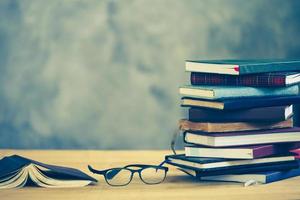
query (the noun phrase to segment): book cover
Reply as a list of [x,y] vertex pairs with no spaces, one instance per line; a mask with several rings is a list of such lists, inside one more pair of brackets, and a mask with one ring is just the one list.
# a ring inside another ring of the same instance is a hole
[[234,174],[226,175],[212,176],[200,177],[201,171],[198,175],[197,171],[195,177],[199,177],[200,180],[207,181],[225,181],[238,182],[245,183],[251,180],[253,180],[259,183],[265,184],[274,182],[290,178],[295,177],[300,175],[300,167],[295,169],[280,171],[268,171],[260,172],[249,174],[250,173],[242,174]]
[[224,132],[241,131],[256,130],[273,129],[284,128],[293,127],[293,122],[291,118],[286,120],[277,122],[218,122],[194,122],[184,119],[179,120],[179,129],[183,131],[194,131],[213,132]]
[[185,65],[186,71],[196,72],[211,73],[223,74],[240,75],[247,74],[264,73],[273,72],[300,71],[300,60],[294,59],[295,60],[283,59],[264,59],[242,60],[231,60],[186,60]]
[[225,85],[240,86],[263,87],[284,87],[289,85],[296,84],[300,82],[300,72],[282,72],[266,73],[246,75],[237,76],[217,74],[205,73],[192,72],[190,77],[191,85]]
[[289,119],[293,114],[293,105],[287,106],[268,107],[258,108],[246,109],[234,110],[228,111],[212,109],[190,108],[188,112],[188,120],[194,122],[255,122],[259,121],[263,122],[278,121],[283,121]]
[[196,107],[209,108],[221,110],[234,110],[241,109],[258,108],[265,107],[278,106],[294,104],[299,104],[300,100],[300,95],[296,95],[294,96],[289,96],[267,97],[245,98],[226,99],[220,100],[207,100],[195,98],[183,97],[181,106],[186,107]]
[[291,152],[295,154],[295,156],[294,154],[295,158],[300,159],[300,147],[297,147],[293,149],[289,152]]
[[300,142],[300,128],[296,127],[291,128],[286,128],[269,130],[253,131],[242,131],[234,132],[220,133],[190,132],[184,132],[184,142],[192,144],[201,145],[213,147],[227,147],[234,146],[251,145],[277,143]]
[[285,156],[262,158],[250,160],[235,160],[231,159],[211,158],[197,158],[187,157],[182,154],[179,155],[169,155],[165,157],[166,163],[182,168],[187,169],[196,170],[199,176],[208,176],[230,174],[249,173],[253,172],[264,171],[287,170],[290,169],[299,168],[299,164],[297,160],[292,156]]
[[209,86],[205,85],[199,86],[188,85],[186,86],[180,87],[179,92],[182,95],[186,97],[190,97],[206,99],[227,99],[234,98],[257,97],[272,97],[279,96],[298,95],[299,91],[299,89],[298,85],[288,86],[289,87],[267,88],[250,87],[242,86],[238,87],[232,86]]
[[242,159],[252,159],[275,155],[287,153],[292,149],[296,147],[300,147],[300,143],[289,143],[285,144],[274,144],[254,145],[230,147],[213,147],[215,148],[204,146],[196,145],[192,146],[190,145],[185,147],[185,155],[188,157],[204,157],[219,158]]
[[46,164],[23,157],[16,155],[5,157],[0,160],[0,189],[16,188],[25,186],[29,181],[39,186],[44,187],[52,188],[73,187],[80,187],[85,186],[93,182],[97,182],[97,180],[91,177],[77,169]]

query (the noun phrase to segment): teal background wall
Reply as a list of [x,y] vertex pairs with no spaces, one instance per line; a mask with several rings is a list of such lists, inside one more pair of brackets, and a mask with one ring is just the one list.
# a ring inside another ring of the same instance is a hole
[[173,132],[176,128],[178,119],[184,117],[184,110],[179,107],[178,87],[188,81],[188,74],[184,72],[184,59],[252,58],[300,58],[300,1],[256,0],[249,1],[235,0],[126,0],[119,1],[107,0],[72,1],[64,0],[1,0],[0,5],[0,144],[0,148],[85,148],[108,149],[159,149],[168,148]]

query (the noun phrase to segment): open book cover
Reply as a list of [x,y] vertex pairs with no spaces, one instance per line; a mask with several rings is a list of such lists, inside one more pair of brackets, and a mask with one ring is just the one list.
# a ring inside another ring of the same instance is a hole
[[65,167],[50,165],[39,162],[26,158],[16,155],[5,157],[0,160],[0,189],[18,188],[24,186],[28,184],[32,184],[43,187],[51,188],[74,187],[80,187],[85,186],[93,182],[97,182],[97,180],[91,177],[77,169]]

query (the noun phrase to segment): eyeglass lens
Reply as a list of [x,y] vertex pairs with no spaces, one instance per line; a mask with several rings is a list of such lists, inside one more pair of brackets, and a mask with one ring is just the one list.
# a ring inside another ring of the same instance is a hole
[[152,167],[148,167],[143,169],[140,174],[140,179],[141,177],[142,181],[148,184],[157,184],[163,182],[166,176],[166,171],[164,169]]
[[[123,168],[114,168],[106,172],[105,177],[107,183],[113,186],[121,186],[129,184],[132,179],[132,178],[134,171],[129,169]],[[166,176],[166,170],[162,168],[151,167],[147,167],[147,168],[142,169],[139,174],[140,177],[143,182],[147,184],[157,184],[163,182]]]
[[132,172],[130,170],[122,168],[115,168],[106,172],[105,177],[107,183],[114,186],[121,186],[129,184],[132,178]]

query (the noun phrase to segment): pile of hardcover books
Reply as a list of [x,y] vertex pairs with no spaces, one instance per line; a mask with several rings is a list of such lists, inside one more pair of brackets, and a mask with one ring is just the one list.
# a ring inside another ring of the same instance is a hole
[[182,131],[185,144],[185,154],[166,156],[166,162],[194,175],[202,180],[234,181],[243,182],[251,179],[262,184],[300,175],[300,169],[296,154],[300,145],[300,128],[293,126],[293,104],[300,103],[299,87],[300,77],[300,60],[215,60],[211,61],[186,61],[186,71],[191,72],[190,80],[192,84],[179,88],[182,96],[182,106],[188,109],[188,118],[180,120],[179,126]]

